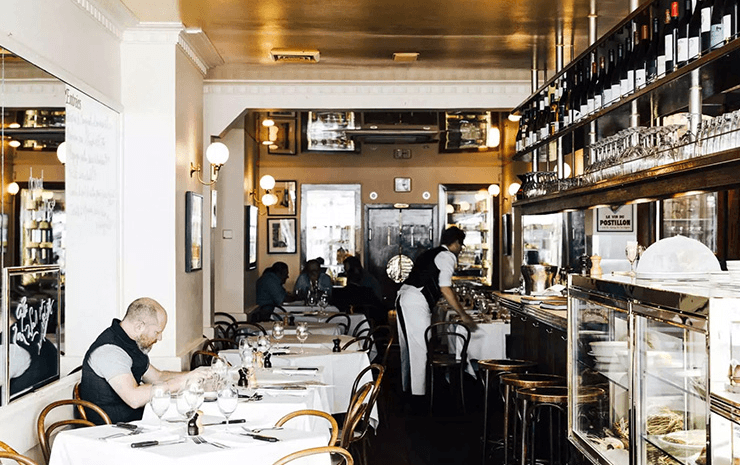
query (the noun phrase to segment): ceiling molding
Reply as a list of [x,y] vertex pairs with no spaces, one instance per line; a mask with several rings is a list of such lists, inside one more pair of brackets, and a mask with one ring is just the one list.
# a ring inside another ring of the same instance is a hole
[[91,17],[117,38],[121,39],[123,35],[124,30],[136,24],[138,20],[119,0],[69,0],[83,10]]

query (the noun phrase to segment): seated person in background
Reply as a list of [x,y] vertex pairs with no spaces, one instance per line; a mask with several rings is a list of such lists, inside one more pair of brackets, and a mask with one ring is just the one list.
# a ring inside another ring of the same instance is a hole
[[358,285],[371,289],[378,300],[382,302],[383,300],[383,294],[381,286],[377,279],[373,275],[363,268],[360,259],[354,256],[349,256],[343,261],[344,270],[348,277],[352,269],[358,269],[361,275],[361,279]]
[[258,309],[254,310],[249,316],[249,322],[268,321],[273,312],[275,307],[281,305],[285,302],[289,302],[293,300],[293,296],[287,292],[283,286],[289,276],[289,268],[286,263],[279,261],[266,269],[256,283],[256,302]]
[[361,268],[352,267],[347,272],[347,286],[336,289],[332,298],[331,303],[344,313],[349,313],[352,307],[354,313],[363,313],[377,325],[382,325],[387,324],[387,312],[381,300],[377,298],[372,289],[362,285],[362,272]]
[[317,259],[307,261],[301,273],[295,282],[294,293],[297,298],[305,299],[309,289],[316,287],[320,291],[327,293],[328,297],[331,297],[333,287],[331,279],[326,273],[322,273],[320,269],[320,264]]
[[[161,340],[167,321],[167,313],[159,303],[149,298],[138,298],[129,305],[123,320],[114,319],[110,327],[104,330],[91,346],[83,359],[80,387],[80,397],[101,407],[109,416],[113,423],[134,421],[142,419],[144,407],[150,399],[152,385],[160,383],[167,385],[171,392],[176,392],[182,389],[189,380],[205,377],[205,368],[200,368],[191,372],[178,372],[160,371],[150,364],[148,354],[155,343]],[[102,419],[92,411],[88,411],[88,419],[97,424],[103,424]]]

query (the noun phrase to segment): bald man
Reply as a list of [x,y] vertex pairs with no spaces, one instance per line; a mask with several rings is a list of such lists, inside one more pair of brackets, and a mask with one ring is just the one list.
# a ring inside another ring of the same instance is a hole
[[[110,416],[112,423],[140,420],[143,414],[144,407],[151,397],[151,388],[153,384],[166,383],[172,392],[178,392],[189,379],[204,376],[201,369],[190,372],[176,372],[160,371],[150,364],[148,354],[154,344],[162,339],[162,334],[167,323],[167,313],[159,303],[150,298],[138,298],[129,305],[123,320],[114,319],[110,327],[103,331],[87,352],[83,361],[80,388],[80,397],[101,407]],[[102,419],[93,412],[88,412],[88,418],[97,424],[103,424]]]

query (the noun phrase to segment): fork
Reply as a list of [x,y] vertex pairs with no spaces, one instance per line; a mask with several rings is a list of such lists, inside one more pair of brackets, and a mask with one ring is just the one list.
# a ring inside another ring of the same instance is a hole
[[282,427],[267,427],[257,428],[253,429],[242,426],[242,430],[243,429],[248,432],[257,434],[263,431],[274,430],[281,430],[284,428]]
[[204,438],[203,437],[198,435],[199,436],[192,436],[192,438],[195,444],[209,444],[221,449],[229,449],[230,447],[223,444],[212,441],[209,441]]
[[105,440],[117,438],[131,435],[135,435],[140,433],[144,430],[142,429],[144,428],[138,427],[134,430],[133,430],[126,432],[122,432],[116,433],[106,436],[99,438],[101,440]]

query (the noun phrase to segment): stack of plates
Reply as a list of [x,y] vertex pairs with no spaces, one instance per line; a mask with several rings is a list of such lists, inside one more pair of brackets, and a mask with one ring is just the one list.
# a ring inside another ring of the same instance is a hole
[[593,356],[596,362],[596,366],[594,368],[598,371],[625,371],[627,367],[623,367],[619,355],[618,356],[619,351],[627,350],[627,341],[594,341],[590,343],[591,350],[588,354]]

